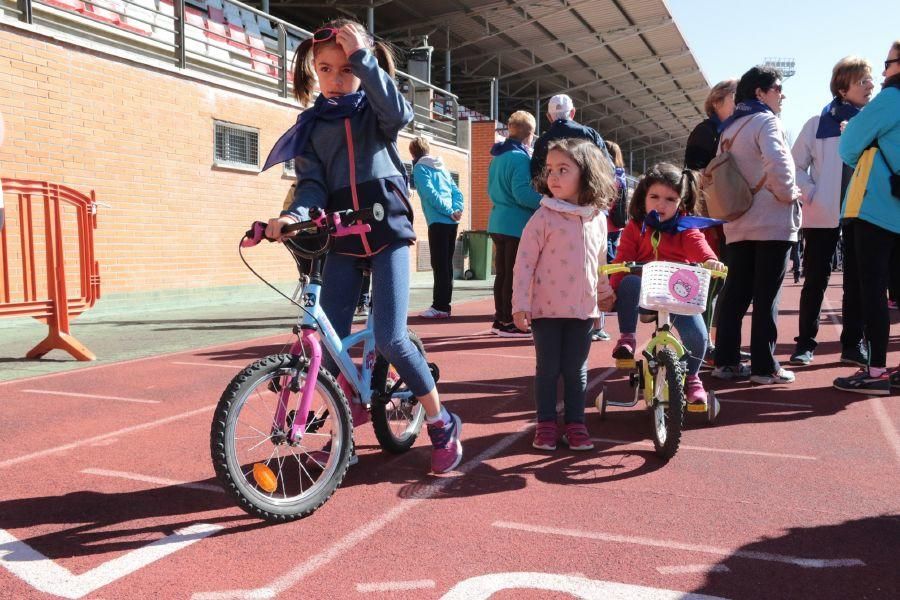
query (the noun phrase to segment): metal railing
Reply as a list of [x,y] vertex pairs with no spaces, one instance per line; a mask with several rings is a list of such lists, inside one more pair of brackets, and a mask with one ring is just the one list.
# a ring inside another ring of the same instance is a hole
[[[149,56],[183,69],[191,69],[225,78],[287,98],[292,94],[292,57],[297,46],[312,33],[245,4],[230,0],[0,0],[0,8],[29,24],[35,23],[70,34]],[[410,132],[423,132],[445,142],[458,145],[458,98],[454,94],[398,70],[396,79],[399,87],[414,108],[414,121],[409,125]]]

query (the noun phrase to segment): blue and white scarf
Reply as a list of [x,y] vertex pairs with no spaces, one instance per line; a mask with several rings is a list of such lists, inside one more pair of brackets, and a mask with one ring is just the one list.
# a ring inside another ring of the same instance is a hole
[[825,106],[820,116],[819,122],[815,137],[818,139],[824,139],[841,136],[841,131],[840,124],[844,121],[848,121],[858,114],[860,109],[852,104],[835,97],[829,104]]
[[756,99],[752,99],[743,101],[737,104],[732,115],[721,124],[720,132],[726,129],[737,120],[761,112],[773,112],[771,108],[763,102]]
[[506,138],[503,142],[499,142],[494,144],[491,149],[490,152],[492,156],[498,156],[507,152],[514,151],[519,151],[529,156],[528,148],[521,142],[511,138]]
[[658,211],[652,210],[645,217],[642,227],[641,233],[645,233],[647,226],[663,233],[669,233],[676,234],[691,229],[704,229],[725,223],[725,221],[705,217],[684,215],[678,212],[672,217],[665,221],[660,221]]
[[262,169],[264,171],[273,166],[293,159],[301,153],[307,144],[316,120],[335,120],[347,118],[364,109],[369,105],[364,91],[361,91],[330,99],[321,94],[317,98],[312,107],[305,110],[299,115],[295,124],[283,134],[275,144],[269,154]]

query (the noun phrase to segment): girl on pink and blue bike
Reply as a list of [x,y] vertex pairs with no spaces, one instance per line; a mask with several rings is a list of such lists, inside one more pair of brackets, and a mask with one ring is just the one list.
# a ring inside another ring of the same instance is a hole
[[[425,410],[428,432],[433,445],[431,468],[437,474],[455,469],[462,457],[460,417],[442,408],[434,380],[423,356],[408,338],[406,322],[408,309],[410,246],[415,240],[405,172],[397,147],[398,134],[413,118],[413,109],[398,90],[393,78],[394,64],[389,48],[371,37],[359,23],[340,18],[320,28],[297,48],[294,71],[294,93],[301,105],[308,106],[317,84],[320,94],[299,116],[296,124],[278,140],[263,169],[294,158],[298,184],[292,205],[278,217],[269,220],[265,235],[280,240],[283,225],[307,219],[309,208],[317,207],[328,212],[339,210],[369,208],[378,203],[384,207],[384,219],[371,224],[371,232],[335,238],[324,269],[321,305],[340,338],[349,335],[363,276],[358,264],[360,257],[371,260],[373,295],[378,300],[372,318],[377,349],[405,381]],[[354,407],[355,426],[369,414]],[[339,372],[330,357],[326,356],[329,371]]]

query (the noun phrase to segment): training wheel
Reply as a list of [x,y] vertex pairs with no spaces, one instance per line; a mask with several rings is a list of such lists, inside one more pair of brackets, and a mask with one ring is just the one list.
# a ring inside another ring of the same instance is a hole
[[594,403],[597,409],[600,414],[600,419],[605,420],[607,406],[606,393],[607,389],[606,386],[602,386],[595,399]]
[[720,404],[713,391],[708,392],[707,407],[707,424],[709,425],[713,424],[719,413],[720,409]]

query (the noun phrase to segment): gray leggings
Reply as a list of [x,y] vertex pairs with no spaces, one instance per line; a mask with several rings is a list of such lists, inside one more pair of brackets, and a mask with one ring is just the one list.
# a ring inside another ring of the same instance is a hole
[[584,423],[585,402],[587,378],[587,364],[591,341],[590,333],[593,325],[593,319],[555,318],[539,318],[533,320],[532,326],[537,362],[534,389],[538,421],[556,421],[557,384],[561,375],[563,380],[565,415],[565,423]]

